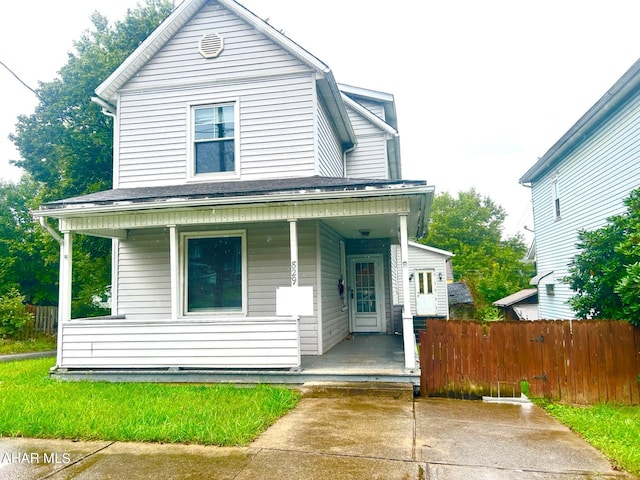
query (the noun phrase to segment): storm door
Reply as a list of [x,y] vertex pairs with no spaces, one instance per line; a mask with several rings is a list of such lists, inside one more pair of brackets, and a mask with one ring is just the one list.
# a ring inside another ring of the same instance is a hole
[[349,296],[350,300],[351,326],[352,332],[385,332],[385,314],[384,281],[382,256],[376,255],[351,257],[349,262],[350,270]]

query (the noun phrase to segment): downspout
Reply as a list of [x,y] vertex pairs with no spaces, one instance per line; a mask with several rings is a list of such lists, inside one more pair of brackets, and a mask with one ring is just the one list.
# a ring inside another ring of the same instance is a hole
[[102,99],[98,97],[91,97],[91,101],[99,105],[102,109],[102,113],[107,116],[115,119],[116,108],[112,105]]
[[61,236],[46,222],[46,217],[43,216],[39,218],[40,225],[61,245],[63,244],[63,240]]
[[354,151],[357,146],[357,143],[354,143],[352,146],[343,151],[343,177],[347,179],[347,155],[353,151]]

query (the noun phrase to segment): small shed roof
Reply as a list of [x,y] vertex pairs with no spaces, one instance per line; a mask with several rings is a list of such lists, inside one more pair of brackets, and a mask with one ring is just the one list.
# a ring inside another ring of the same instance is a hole
[[450,306],[456,305],[469,304],[474,304],[473,298],[470,291],[468,287],[465,283],[461,282],[455,282],[447,285],[448,291],[448,302]]
[[538,291],[535,287],[530,289],[525,289],[512,294],[508,296],[493,302],[493,305],[500,307],[506,307],[514,305],[531,297],[537,295]]

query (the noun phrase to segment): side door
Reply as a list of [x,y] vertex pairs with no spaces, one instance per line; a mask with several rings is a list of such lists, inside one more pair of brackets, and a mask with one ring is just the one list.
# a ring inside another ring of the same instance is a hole
[[437,305],[434,280],[434,271],[432,270],[415,271],[416,285],[416,314],[422,316],[437,315]]

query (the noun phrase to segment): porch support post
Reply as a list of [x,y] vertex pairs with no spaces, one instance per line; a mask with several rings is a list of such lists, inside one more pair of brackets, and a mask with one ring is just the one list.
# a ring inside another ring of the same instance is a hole
[[60,248],[59,290],[58,313],[57,359],[56,363],[58,367],[62,367],[63,341],[64,327],[71,319],[72,285],[72,236],[70,231],[64,231]]
[[170,296],[171,312],[171,320],[177,320],[179,307],[179,261],[178,257],[179,253],[179,240],[176,225],[169,225],[170,247],[170,286],[171,292]]
[[297,219],[289,219],[290,233],[290,244],[291,260],[290,267],[291,287],[298,287],[298,251],[297,228]]
[[407,369],[416,369],[416,346],[415,337],[413,329],[413,318],[410,303],[410,293],[409,270],[408,251],[407,214],[399,214],[400,245],[401,249],[401,263],[403,296],[403,309],[402,313],[403,329],[403,336],[405,367]]

